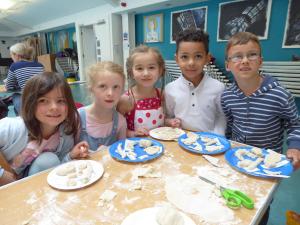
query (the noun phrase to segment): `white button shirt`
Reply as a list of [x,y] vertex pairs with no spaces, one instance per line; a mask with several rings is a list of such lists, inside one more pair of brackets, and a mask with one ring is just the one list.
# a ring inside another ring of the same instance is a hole
[[176,80],[166,85],[165,92],[165,101],[167,118],[177,118],[181,119],[181,125],[183,129],[195,131],[211,132],[223,135],[225,134],[226,123],[226,119],[222,110],[220,98],[225,88],[225,85],[217,80],[205,74],[199,85],[196,88],[192,83],[181,76]]

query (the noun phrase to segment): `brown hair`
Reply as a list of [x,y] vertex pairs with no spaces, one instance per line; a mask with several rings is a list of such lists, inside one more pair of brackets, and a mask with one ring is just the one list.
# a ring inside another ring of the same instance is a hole
[[65,97],[68,109],[68,113],[67,117],[64,122],[64,132],[68,135],[73,134],[74,137],[76,137],[80,124],[79,115],[73,99],[71,90],[69,84],[65,80],[63,76],[57,73],[49,72],[44,72],[34,76],[27,81],[22,94],[22,104],[21,115],[24,121],[29,133],[29,138],[32,140],[37,140],[40,144],[43,139],[41,129],[40,122],[36,119],[35,114],[37,106],[38,99],[46,94],[55,88],[59,88],[64,96]]
[[235,34],[228,40],[228,41],[225,53],[225,59],[227,60],[228,55],[227,55],[230,48],[236,45],[242,45],[246,44],[251,41],[255,43],[259,46],[261,52],[261,46],[259,40],[257,36],[249,32],[239,32]]
[[88,88],[90,88],[95,84],[96,78],[100,74],[106,71],[119,74],[123,79],[125,84],[125,76],[124,72],[123,67],[118,64],[115,63],[110,61],[105,61],[101,62],[97,62],[97,63],[90,66],[87,71],[88,78],[87,80]]
[[[158,64],[161,70],[161,77],[165,78],[164,77],[165,71],[165,63],[163,58],[160,52],[155,48],[149,47],[145,45],[139,45],[139,46],[133,49],[129,57],[127,58],[126,65],[128,80],[128,85],[134,83],[133,80],[133,66],[134,60],[137,54],[144,53],[151,53],[155,55],[157,59]],[[164,83],[164,81],[161,82]]]

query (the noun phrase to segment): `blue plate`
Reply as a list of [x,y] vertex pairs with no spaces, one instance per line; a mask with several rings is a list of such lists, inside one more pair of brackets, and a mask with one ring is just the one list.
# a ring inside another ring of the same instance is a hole
[[[231,146],[229,141],[223,136],[211,133],[205,132],[193,132],[201,136],[211,138],[218,138],[219,142],[224,146],[222,149],[213,151],[209,151],[205,150],[205,147],[204,142],[202,142],[200,138],[196,141],[202,146],[202,150],[201,151],[197,150],[194,149],[195,145],[187,145],[182,142],[182,138],[183,139],[187,138],[187,134],[185,134],[181,135],[178,139],[178,144],[183,148],[187,150],[195,153],[202,154],[213,155],[222,153],[228,150]],[[214,146],[213,144],[212,146]]]
[[[159,157],[163,154],[164,150],[164,146],[159,142],[155,140],[147,138],[142,138],[137,137],[133,138],[129,138],[121,140],[120,140],[116,142],[110,146],[109,151],[110,155],[114,158],[121,161],[132,162],[136,163],[139,162],[145,162]],[[158,146],[162,147],[162,151],[159,152],[155,154],[151,155],[144,151],[144,148],[140,147],[138,143],[135,145],[134,146],[134,151],[136,154],[137,155],[135,160],[129,159],[127,155],[125,158],[122,158],[120,154],[116,152],[117,148],[120,143],[122,144],[122,148],[124,148],[124,146],[125,140],[129,140],[138,142],[143,139],[145,140],[149,140],[152,142],[152,146]]]
[[[262,168],[263,162],[258,165],[257,168],[260,169],[254,172],[251,172],[242,168],[237,165],[239,161],[239,159],[235,156],[235,152],[239,149],[244,149],[249,151],[254,147],[248,146],[241,146],[243,147],[239,147],[228,150],[225,154],[225,158],[229,165],[230,165],[235,169],[243,173],[259,177],[268,178],[276,178],[276,176],[273,176],[265,173],[264,170],[267,170],[272,172],[276,172],[281,171],[280,175],[284,175],[289,176],[293,171],[293,167],[291,163],[290,162],[280,167],[274,168],[269,168],[267,169],[263,167]],[[262,153],[265,155],[269,154],[267,150],[266,149],[262,149]],[[253,159],[244,155],[243,158],[251,160],[253,161],[257,158]],[[286,157],[282,155],[282,160],[286,159]]]

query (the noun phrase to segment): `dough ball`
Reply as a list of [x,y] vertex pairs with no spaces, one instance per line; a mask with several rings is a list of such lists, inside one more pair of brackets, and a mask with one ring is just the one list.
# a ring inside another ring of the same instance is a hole
[[145,139],[141,139],[139,142],[139,146],[143,148],[146,148],[151,146],[152,145],[152,141],[150,140]]
[[159,225],[184,225],[184,220],[182,216],[179,211],[174,208],[170,206],[165,206],[160,209],[159,210],[156,215],[156,220]]

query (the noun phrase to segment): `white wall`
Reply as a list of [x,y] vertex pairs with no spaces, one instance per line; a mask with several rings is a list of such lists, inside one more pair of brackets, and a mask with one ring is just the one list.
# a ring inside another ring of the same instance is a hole
[[[17,40],[15,38],[1,37],[0,38],[0,49],[1,57],[4,58],[10,58],[10,54],[9,47],[15,44],[16,42],[17,44]],[[4,42],[6,43],[3,43]]]

